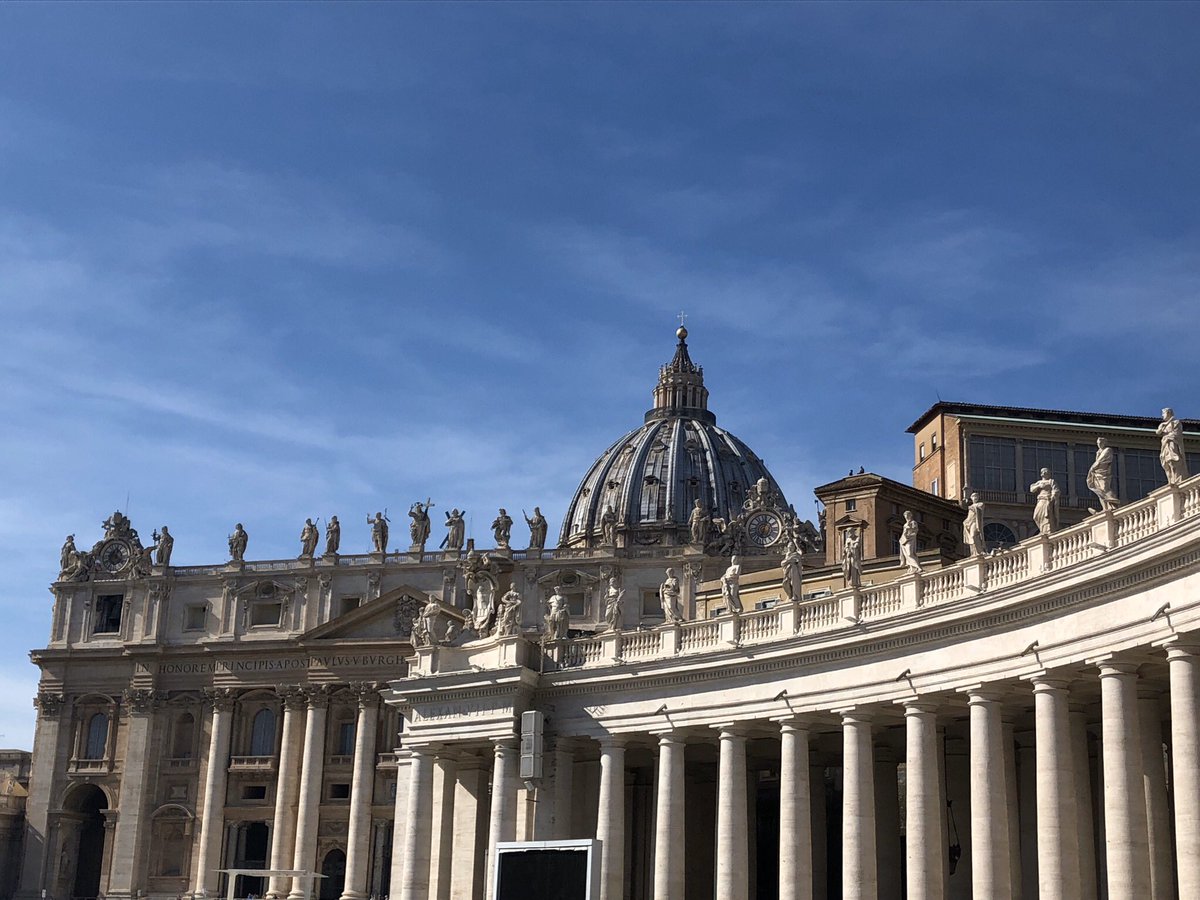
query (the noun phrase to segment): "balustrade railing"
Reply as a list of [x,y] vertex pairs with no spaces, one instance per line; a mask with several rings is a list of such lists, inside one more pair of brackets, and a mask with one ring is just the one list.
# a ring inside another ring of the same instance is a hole
[[925,578],[921,592],[921,605],[935,605],[957,599],[965,593],[965,573],[961,567],[952,567],[931,573]]
[[624,632],[621,637],[621,656],[626,659],[632,659],[656,656],[662,651],[662,635],[656,631]]
[[797,619],[797,632],[811,632],[831,629],[841,621],[841,600],[837,596],[803,603],[799,608]]
[[902,592],[898,582],[864,589],[862,593],[860,616],[864,620],[882,617],[899,612],[902,606]]
[[1029,572],[1029,563],[1028,550],[1019,546],[1008,550],[1002,551],[995,556],[987,557],[984,564],[984,582],[988,588],[998,588],[1025,579]]
[[718,622],[710,620],[684,623],[681,627],[680,642],[680,651],[685,652],[705,649],[717,646],[720,640],[720,627]]
[[1116,547],[1122,547],[1151,534],[1158,530],[1158,517],[1156,504],[1152,503],[1140,506],[1133,506],[1117,511],[1114,517],[1116,525]]
[[1050,539],[1050,561],[1052,568],[1057,569],[1065,565],[1069,565],[1089,558],[1094,550],[1092,532],[1090,524],[1083,524],[1063,533],[1052,535]]
[[776,637],[782,633],[780,610],[772,608],[742,616],[740,636],[741,642],[755,642]]

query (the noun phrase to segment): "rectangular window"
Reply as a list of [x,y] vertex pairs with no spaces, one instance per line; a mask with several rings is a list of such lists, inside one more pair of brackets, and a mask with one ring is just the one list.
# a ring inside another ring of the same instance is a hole
[[936,478],[931,481],[931,493],[936,496],[940,496],[939,487],[939,480]]
[[852,512],[856,511],[856,499],[849,499],[845,501],[845,508],[847,512]]
[[1156,488],[1166,484],[1166,478],[1159,459],[1159,450],[1125,449],[1123,453],[1125,472],[1125,488],[1127,493],[1126,502],[1132,502],[1140,499]]
[[1040,478],[1040,471],[1043,467],[1048,469],[1065,497],[1070,489],[1067,480],[1067,457],[1068,447],[1067,443],[1025,440],[1022,447],[1023,468],[1022,473],[1022,489],[1027,490],[1028,486]]
[[202,631],[206,629],[207,606],[203,604],[190,605],[185,608],[184,621],[184,631]]
[[938,448],[938,436],[936,431],[931,433],[931,447],[932,451],[936,451]]
[[969,441],[969,469],[970,487],[975,490],[1015,492],[1017,488],[1016,457],[1016,443],[1014,439],[982,436],[972,436]]
[[346,800],[350,799],[351,787],[349,783],[332,783],[329,788],[329,800]]
[[355,751],[354,747],[355,743],[356,725],[354,720],[340,722],[338,726],[337,755],[348,756],[352,756]]
[[339,602],[340,608],[337,615],[344,615],[358,608],[361,604],[361,597],[353,596],[348,597],[342,597]]
[[250,621],[251,626],[279,626],[282,613],[282,606],[281,602],[262,601],[251,604]]
[[581,618],[585,616],[587,612],[586,597],[582,594],[572,594],[567,596],[569,613],[572,618]]
[[96,601],[96,617],[94,627],[94,634],[116,634],[120,632],[122,610],[124,598],[122,594],[116,595],[103,595],[98,597]]
[[663,617],[662,605],[657,591],[644,591],[642,595],[642,617]]
[[266,800],[266,785],[244,785],[242,792],[242,800]]
[[924,442],[919,443],[919,460],[921,461],[925,460],[926,456],[926,446]]

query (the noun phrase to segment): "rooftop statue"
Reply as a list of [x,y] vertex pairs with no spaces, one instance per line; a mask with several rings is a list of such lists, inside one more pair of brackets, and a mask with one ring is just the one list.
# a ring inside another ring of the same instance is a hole
[[419,500],[411,505],[408,514],[412,520],[410,524],[411,552],[423,552],[431,531],[431,524],[428,511],[433,505],[429,498],[423,505]]
[[526,515],[522,512],[530,531],[529,550],[544,550],[548,527],[547,521],[540,511],[539,507],[535,506],[533,516]]
[[548,610],[545,620],[547,636],[549,640],[555,641],[568,639],[569,633],[569,608],[567,599],[561,594],[561,587],[556,586],[553,591],[548,601]]
[[605,620],[611,630],[620,630],[623,623],[623,597],[626,590],[617,588],[617,577],[612,575],[609,579],[605,599]]
[[319,538],[319,533],[317,528],[311,518],[307,518],[300,534],[301,552],[298,558],[303,559],[309,559],[313,558]]
[[782,562],[782,587],[785,597],[790,601],[798,601],[802,599],[802,586],[803,576],[802,571],[803,559],[802,555],[794,541],[789,541]]
[[861,586],[862,566],[862,550],[860,529],[857,525],[846,529],[843,540],[842,559],[843,577],[847,587],[856,589]]
[[174,538],[170,535],[167,525],[162,525],[160,531],[153,532],[155,559],[156,566],[165,567],[170,566],[171,555],[173,550]]
[[922,569],[917,553],[919,526],[912,511],[906,509],[903,514],[904,522],[900,537],[899,544],[901,563],[907,568],[910,573],[920,573]]
[[1188,477],[1186,456],[1182,446],[1182,423],[1175,416],[1171,408],[1163,408],[1161,421],[1156,430],[1161,439],[1160,460],[1169,485],[1177,485]]
[[326,528],[326,539],[325,556],[333,556],[337,554],[340,546],[340,524],[336,515],[330,518]]
[[60,573],[58,581],[81,581],[86,580],[91,561],[90,555],[85,552],[78,551],[74,543],[74,535],[68,535],[60,553]]
[[1033,517],[1041,535],[1048,535],[1059,528],[1059,504],[1061,492],[1056,480],[1052,477],[1049,468],[1041,468],[1039,480],[1030,485],[1029,492],[1037,497]]
[[721,577],[722,598],[728,610],[733,613],[738,614],[742,613],[743,609],[740,598],[740,578],[741,566],[739,557],[735,554],[731,558],[730,565]]
[[1104,437],[1098,437],[1096,441],[1097,449],[1094,461],[1087,473],[1086,482],[1089,489],[1096,495],[1100,502],[1102,510],[1108,512],[1119,506],[1119,498],[1112,488],[1112,478],[1114,454]]
[[963,527],[964,542],[973,556],[980,556],[985,555],[986,551],[983,533],[983,519],[984,505],[976,491],[970,494],[969,500],[963,499],[967,511]]
[[228,545],[231,561],[238,562],[243,562],[248,543],[248,535],[241,523],[237,523],[234,531],[228,538]]
[[506,550],[510,548],[511,529],[513,522],[512,518],[507,514],[505,509],[500,508],[498,516],[494,520],[491,526],[493,530],[497,548]]
[[519,615],[521,603],[521,596],[513,586],[501,598],[496,620],[495,637],[506,637],[515,635],[519,633]]
[[445,525],[448,530],[446,535],[440,547],[456,552],[461,551],[464,542],[465,532],[465,510],[461,511],[455,508],[445,514],[446,518]]
[[674,568],[668,568],[665,573],[666,577],[660,587],[660,600],[665,621],[670,624],[678,623],[684,620],[681,607],[681,594],[679,581]]
[[386,554],[389,537],[389,520],[384,512],[376,512],[374,519],[367,517],[367,524],[371,526],[371,534],[374,552],[381,554]]

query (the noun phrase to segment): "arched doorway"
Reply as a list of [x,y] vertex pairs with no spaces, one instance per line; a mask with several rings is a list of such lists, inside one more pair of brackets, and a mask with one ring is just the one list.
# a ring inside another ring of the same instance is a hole
[[332,849],[325,857],[322,863],[320,874],[326,877],[320,879],[319,900],[338,900],[343,892],[345,881],[346,855],[341,849]]
[[78,818],[78,838],[75,856],[75,875],[72,886],[72,898],[95,898],[99,896],[105,844],[105,822],[104,811],[108,809],[107,797],[101,789],[94,785],[84,785],[75,790],[64,805],[67,810]]

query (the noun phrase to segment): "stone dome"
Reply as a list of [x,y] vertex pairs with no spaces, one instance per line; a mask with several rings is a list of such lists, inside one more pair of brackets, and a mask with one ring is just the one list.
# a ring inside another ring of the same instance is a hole
[[602,517],[610,504],[616,514],[617,546],[676,546],[687,544],[689,517],[696,499],[712,517],[731,521],[743,511],[749,489],[765,478],[774,492],[776,504],[786,510],[788,503],[762,460],[740,439],[716,424],[716,417],[708,408],[708,392],[703,383],[703,368],[694,364],[688,352],[686,328],[677,330],[678,343],[672,361],[661,367],[652,407],[646,414],[642,425],[619,438],[592,464],[576,491],[563,521],[559,546],[580,547],[600,545],[602,534]]

